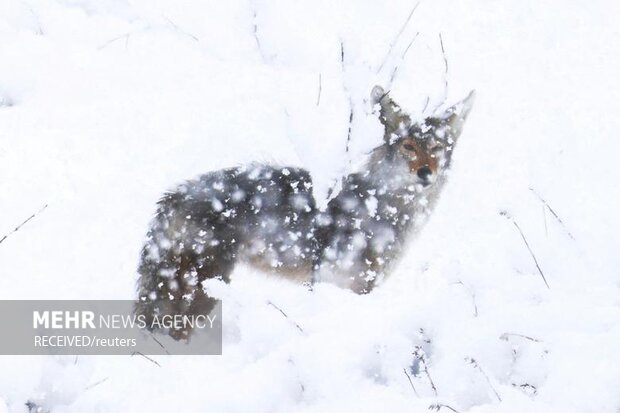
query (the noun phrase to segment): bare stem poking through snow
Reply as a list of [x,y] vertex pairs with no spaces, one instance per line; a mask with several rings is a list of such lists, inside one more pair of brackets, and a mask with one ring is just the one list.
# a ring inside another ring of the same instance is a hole
[[435,396],[439,395],[438,394],[436,387],[430,375],[428,367],[426,361],[425,353],[423,349],[421,347],[417,346],[413,353],[414,357],[420,361],[423,367],[425,373],[429,381],[431,387]]
[[417,2],[412,9],[404,23],[396,35],[394,39],[390,44],[388,51],[385,56],[382,62],[377,70],[377,74],[381,71],[387,61],[400,37],[405,30],[409,23],[414,13],[421,2]]
[[286,318],[295,325],[295,326],[300,332],[304,333],[304,331],[300,326],[300,325],[293,320],[279,307],[272,302],[270,301],[268,301],[268,305],[270,305],[276,309]]
[[[352,130],[353,119],[354,115],[352,98],[347,86],[345,76],[346,72],[345,61],[345,53],[344,44],[341,40],[340,44],[341,46],[341,63],[343,82],[343,88],[348,100],[349,106],[349,113],[348,128],[345,152],[348,156],[350,150],[350,146]],[[348,162],[350,167],[351,160],[349,158]]]
[[539,273],[548,289],[551,289],[542,270],[535,255],[528,242],[522,230],[516,221],[505,211],[500,212],[500,214],[508,219],[512,222],[519,232],[532,258],[534,262]]
[[108,380],[109,378],[110,377],[106,377],[84,388],[85,392],[86,391],[98,386],[98,385],[102,384]]
[[525,335],[517,333],[513,333],[505,332],[507,333],[503,333],[500,337],[501,340],[508,341],[510,337],[518,337],[534,342],[540,343],[542,341],[541,340]]
[[252,11],[253,34],[257,47],[257,48],[263,62],[267,62],[267,59],[262,47],[260,39],[258,32],[259,32],[257,16],[257,13],[255,8],[253,8]]
[[162,16],[172,27],[175,31],[192,39],[197,42],[199,42],[199,38],[192,34],[180,28],[179,26],[166,16]]
[[417,38],[420,32],[416,32],[412,39],[401,55],[398,62],[395,66],[392,72],[388,85],[387,89],[391,88],[392,84],[396,77],[396,75],[400,67],[406,56],[406,55],[413,44]]
[[[348,127],[345,148],[345,154],[347,158],[347,169],[351,168],[352,161],[349,156],[353,122],[354,116],[353,100],[346,83],[346,74],[345,55],[344,42],[340,40],[340,57],[343,88],[345,94],[349,105],[349,112]],[[327,192],[327,200],[330,200],[332,196],[337,194],[336,188],[343,182],[343,176],[334,180],[333,184],[329,188]]]
[[445,408],[451,411],[456,413],[460,413],[459,411],[455,409],[448,405],[442,404],[433,404],[429,406],[429,410],[433,411],[433,410],[438,412],[439,411],[443,408]]
[[291,358],[288,359],[289,364],[291,364],[295,370],[296,372],[298,383],[299,381],[300,390],[302,394],[305,393],[305,387],[299,375],[299,371],[297,366],[293,359]]
[[131,354],[131,358],[132,357],[136,355],[139,355],[143,357],[152,363],[161,368],[161,366],[158,362],[151,358],[147,356],[140,352],[134,352]]
[[126,33],[121,35],[120,35],[109,40],[97,48],[97,50],[101,51],[102,50],[119,40],[124,39],[125,39],[125,48],[126,50],[128,46],[129,38],[132,33]]
[[475,292],[468,286],[465,284],[460,280],[458,280],[458,281],[451,284],[456,285],[460,285],[467,290],[471,297],[474,311],[474,317],[478,317],[478,309],[477,305]]
[[563,228],[566,232],[569,237],[573,240],[575,240],[574,236],[572,234],[559,216],[556,212],[547,202],[547,201],[532,188],[528,188],[543,204],[555,218],[558,222]]
[[[448,91],[449,85],[448,80],[449,68],[448,61],[443,41],[442,33],[439,33],[439,38],[443,61],[444,63],[444,87],[442,100],[434,107],[432,113],[435,113],[441,106],[445,104],[448,96]],[[424,110],[425,110],[427,105],[426,104]]]
[[34,213],[20,224],[16,227],[10,232],[4,235],[0,240],[0,244],[4,241],[10,236],[21,229],[24,225],[41,213],[42,211],[46,209],[48,205],[46,204],[38,211]]
[[535,396],[537,393],[537,387],[528,383],[519,384],[515,383],[512,383],[512,386],[518,388],[524,393],[530,396]]
[[406,376],[415,395],[419,398],[419,395],[416,390],[412,380],[410,374],[408,373],[406,368],[403,368],[403,371]]
[[492,384],[488,376],[481,367],[480,367],[475,359],[466,356],[465,360],[471,364],[475,368],[484,376],[489,386],[492,390],[500,403],[502,400],[500,396],[497,391]]
[[166,353],[166,354],[170,355],[169,351],[167,349],[155,336],[151,331],[150,336],[152,338]]

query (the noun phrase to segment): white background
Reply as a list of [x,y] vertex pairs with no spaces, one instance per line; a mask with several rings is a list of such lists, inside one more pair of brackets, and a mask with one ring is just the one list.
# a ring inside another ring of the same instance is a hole
[[[47,203],[46,210],[0,244],[0,299],[133,299],[138,255],[158,196],[181,181],[211,170],[251,161],[306,167],[313,174],[317,199],[322,200],[333,180],[363,164],[364,154],[381,142],[381,129],[366,100],[373,85],[387,85],[395,66],[399,66],[391,88],[394,98],[417,119],[444,101],[455,102],[476,88],[478,98],[455,153],[451,179],[430,222],[414,242],[394,274],[370,295],[360,296],[323,284],[310,294],[302,287],[239,267],[230,286],[211,283],[212,293],[225,301],[224,355],[220,357],[154,357],[159,366],[142,357],[0,357],[0,411],[25,412],[28,399],[53,412],[186,411],[233,412],[384,412],[427,411],[430,405],[445,404],[461,412],[618,412],[620,408],[619,194],[618,149],[620,7],[613,1],[440,0],[421,3],[401,35],[397,36],[415,3],[397,0],[380,2],[282,1],[0,0],[0,237]],[[425,373],[411,377],[417,396],[403,371],[413,364],[415,346],[421,346],[437,392],[436,396]],[[507,211],[523,231],[550,284],[547,290],[515,225],[498,212]],[[350,104],[355,109],[350,152],[345,153]],[[534,189],[562,219],[561,225],[530,189]],[[441,32],[448,64],[447,77],[438,36]],[[287,312],[288,319],[268,304],[269,300]]]

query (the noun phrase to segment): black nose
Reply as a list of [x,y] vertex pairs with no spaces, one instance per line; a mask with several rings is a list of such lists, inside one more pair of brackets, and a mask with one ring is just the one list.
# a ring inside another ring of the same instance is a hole
[[432,172],[430,168],[426,166],[423,167],[417,170],[417,176],[423,181],[428,181],[432,174]]

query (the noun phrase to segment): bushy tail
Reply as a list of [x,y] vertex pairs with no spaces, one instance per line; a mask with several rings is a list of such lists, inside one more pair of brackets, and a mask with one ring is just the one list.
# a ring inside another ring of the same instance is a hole
[[[207,297],[201,286],[196,267],[196,253],[190,248],[186,248],[183,242],[183,236],[187,231],[188,224],[183,209],[181,195],[176,193],[168,193],[159,201],[157,212],[147,236],[147,240],[143,248],[138,269],[139,277],[137,285],[138,293],[138,301],[135,307],[135,314],[145,318],[148,328],[152,329],[154,318],[166,315],[208,314],[215,307],[216,300]],[[169,331],[170,335],[177,339],[188,338],[190,331],[184,330]]]

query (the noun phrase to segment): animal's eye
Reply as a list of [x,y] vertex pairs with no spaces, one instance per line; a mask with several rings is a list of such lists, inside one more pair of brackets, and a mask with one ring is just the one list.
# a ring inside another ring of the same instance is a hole
[[415,152],[416,150],[415,146],[413,144],[409,143],[404,143],[403,146],[404,149],[408,151]]

